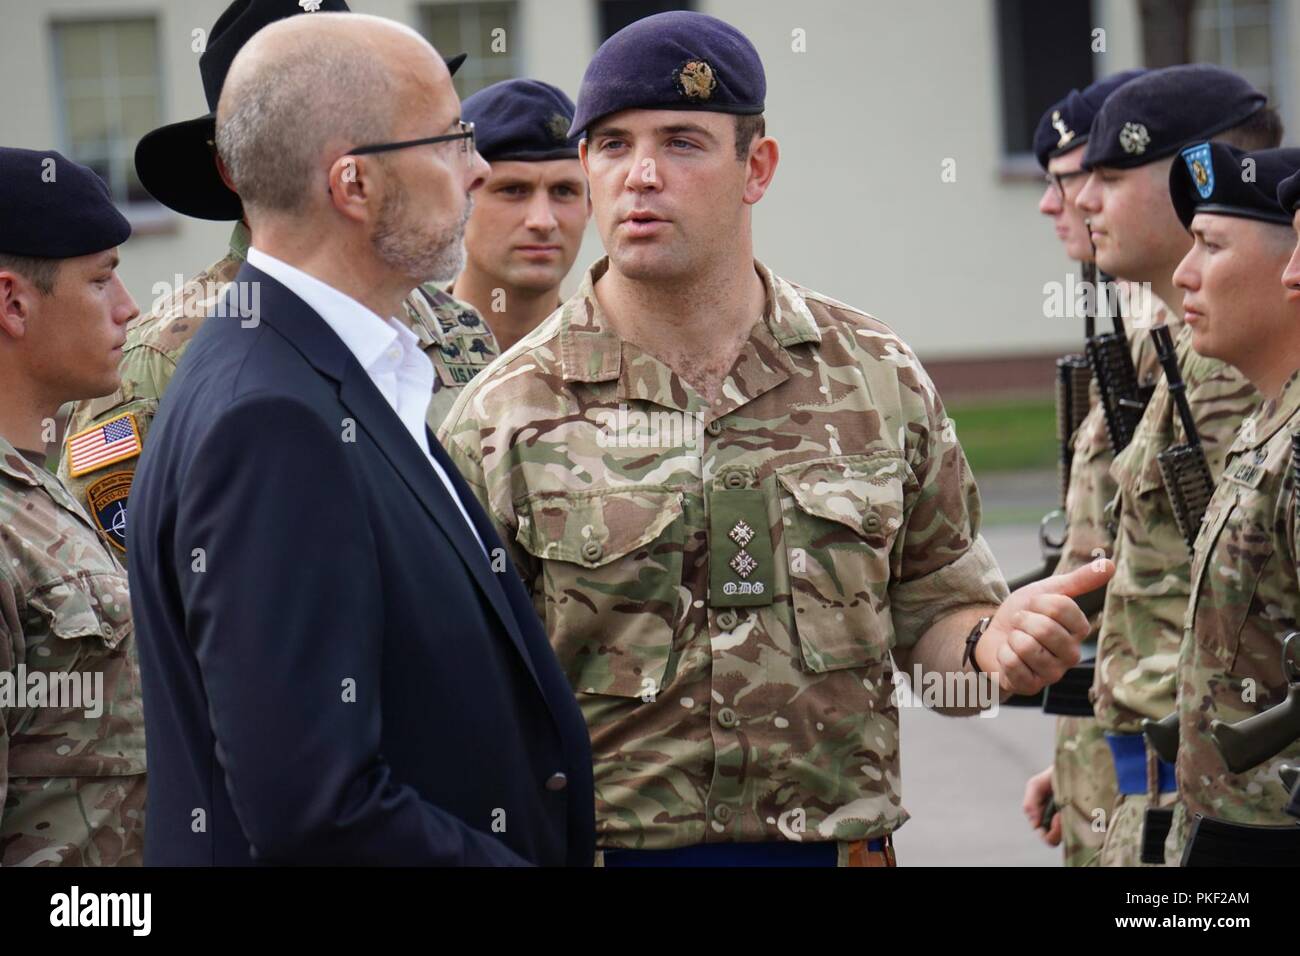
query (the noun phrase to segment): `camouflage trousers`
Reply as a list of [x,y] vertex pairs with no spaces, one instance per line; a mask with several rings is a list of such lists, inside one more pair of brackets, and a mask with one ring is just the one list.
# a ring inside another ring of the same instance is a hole
[[1096,719],[1083,717],[1059,717],[1057,721],[1052,788],[1062,819],[1062,845],[1065,866],[1098,866],[1106,834],[1106,817],[1118,798],[1112,755]]
[[[883,848],[876,851],[869,848],[870,840],[861,840],[849,842],[839,841],[836,846],[837,852],[836,866],[852,868],[865,867],[878,868],[893,868],[897,866],[896,856],[891,833],[882,838]],[[606,866],[605,859],[605,851],[597,849],[594,866],[602,868]]]
[[1180,802],[1175,806],[1173,819],[1170,830],[1165,843],[1165,859],[1167,864],[1173,866],[1180,866],[1183,853],[1190,833],[1191,825],[1186,805]]
[[[1150,807],[1165,808],[1173,807],[1177,801],[1177,792],[1167,792],[1153,798],[1148,794],[1119,795],[1108,819],[1106,837],[1101,853],[1100,866],[1134,867],[1145,866],[1155,867],[1163,864],[1142,864],[1141,857],[1143,830],[1146,810]],[[1170,861],[1166,856],[1166,865],[1177,866],[1177,860]]]
[[145,815],[146,777],[145,773],[105,777],[12,777],[0,827],[0,866],[142,866]]

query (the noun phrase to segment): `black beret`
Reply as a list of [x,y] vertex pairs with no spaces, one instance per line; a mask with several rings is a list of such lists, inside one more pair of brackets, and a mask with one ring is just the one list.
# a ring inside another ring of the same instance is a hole
[[1277,197],[1280,207],[1293,216],[1296,209],[1300,204],[1300,171],[1282,181],[1278,186]]
[[39,151],[0,147],[0,252],[20,256],[61,259],[93,254],[119,246],[131,235],[131,225],[116,207],[106,185],[93,170],[69,160],[54,150]]
[[639,19],[610,37],[600,46],[587,68],[578,95],[577,112],[569,132],[573,135],[582,134],[599,118],[627,109],[694,110],[751,115],[763,112],[766,89],[765,70],[755,47],[739,30],[718,18],[690,11],[672,11]]
[[1148,72],[1142,68],[1120,72],[1091,84],[1083,90],[1072,90],[1066,97],[1049,107],[1040,120],[1034,134],[1033,150],[1041,167],[1046,170],[1050,159],[1060,156],[1086,144],[1094,118],[1109,95],[1125,83]]
[[1278,203],[1278,186],[1288,177],[1300,170],[1300,149],[1289,148],[1269,149],[1250,152],[1222,143],[1206,142],[1184,148],[1170,170],[1170,192],[1174,207],[1181,222],[1188,229],[1196,213],[1212,213],[1287,225],[1291,224],[1292,214]]
[[574,104],[563,91],[546,83],[529,79],[512,79],[493,84],[466,98],[462,105],[462,119],[475,123],[477,151],[489,162],[512,160],[538,161],[578,157],[579,136],[568,133],[575,111]]
[[1094,120],[1082,167],[1134,168],[1170,156],[1188,144],[1209,139],[1216,134],[1237,126],[1266,105],[1266,96],[1237,74],[1214,65],[1192,64],[1153,70],[1119,88],[1105,101]]

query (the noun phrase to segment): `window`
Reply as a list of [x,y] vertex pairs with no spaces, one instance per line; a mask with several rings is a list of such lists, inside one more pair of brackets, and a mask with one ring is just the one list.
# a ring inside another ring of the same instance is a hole
[[421,31],[441,54],[449,56],[464,52],[469,55],[453,79],[458,95],[463,99],[491,84],[522,75],[522,46],[518,28],[517,4],[513,2],[426,4],[420,8],[419,21]]
[[621,29],[642,18],[667,11],[693,9],[694,4],[690,2],[673,2],[673,0],[603,0],[599,5],[599,41],[602,42]]
[[1269,96],[1270,101],[1276,103],[1279,91],[1274,69],[1274,37],[1283,35],[1280,23],[1274,30],[1274,4],[1267,0],[1198,0],[1192,12],[1191,35],[1192,61],[1214,63],[1236,71]]
[[1074,88],[1083,88],[1093,82],[1091,0],[998,0],[997,11],[1003,128],[1003,149],[1006,156],[1020,158],[1032,152],[1033,134],[1039,120],[1046,109]]
[[137,140],[161,123],[161,88],[156,20],[150,18],[103,21],[71,21],[53,23],[54,60],[65,154],[94,170],[105,180],[115,201],[121,205],[137,203],[156,204],[136,178],[133,156]]

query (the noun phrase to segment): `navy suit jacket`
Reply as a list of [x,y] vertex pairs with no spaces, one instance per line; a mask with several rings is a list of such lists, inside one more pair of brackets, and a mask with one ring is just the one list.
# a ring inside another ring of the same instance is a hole
[[271,277],[245,264],[235,281],[260,284],[259,322],[211,316],[192,341],[163,398],[134,478],[128,523],[130,583],[144,690],[148,768],[145,863],[162,865],[311,864],[591,864],[594,854],[594,806],[589,735],[529,599],[480,506],[432,434],[429,442],[498,568],[495,572],[426,457],[346,346],[312,308]]

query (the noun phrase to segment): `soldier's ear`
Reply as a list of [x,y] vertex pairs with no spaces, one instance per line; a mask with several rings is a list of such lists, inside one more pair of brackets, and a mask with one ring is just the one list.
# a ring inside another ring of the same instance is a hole
[[36,299],[40,294],[30,282],[17,273],[6,270],[0,270],[0,335],[16,340],[24,337]]

